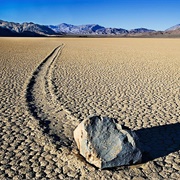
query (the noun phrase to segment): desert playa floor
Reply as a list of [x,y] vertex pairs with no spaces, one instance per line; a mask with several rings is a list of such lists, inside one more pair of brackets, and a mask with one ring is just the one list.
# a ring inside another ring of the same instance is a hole
[[[12,179],[16,180],[27,179],[96,179],[107,180],[130,179],[134,180],[151,179],[180,179],[180,43],[179,39],[152,39],[92,38],[0,38],[0,161],[0,179]],[[144,157],[142,164],[115,168],[114,169],[100,170],[89,164],[80,156],[73,138],[73,130],[83,119],[92,114],[98,114],[115,118],[119,123],[129,127],[136,132],[143,146]]]

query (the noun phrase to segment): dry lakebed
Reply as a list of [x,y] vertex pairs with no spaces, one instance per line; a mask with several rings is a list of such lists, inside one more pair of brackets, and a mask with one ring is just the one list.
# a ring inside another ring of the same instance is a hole
[[[11,179],[15,180],[28,179],[50,179],[54,180],[59,179],[67,180],[71,179],[92,180],[136,180],[151,179],[155,180],[168,179],[180,179],[180,39],[116,38],[0,38],[0,180]],[[86,117],[94,114],[114,118],[119,124],[127,126],[137,134],[143,146],[143,162],[139,164],[108,169],[99,169],[86,162],[84,158],[80,155],[73,137],[73,131]]]

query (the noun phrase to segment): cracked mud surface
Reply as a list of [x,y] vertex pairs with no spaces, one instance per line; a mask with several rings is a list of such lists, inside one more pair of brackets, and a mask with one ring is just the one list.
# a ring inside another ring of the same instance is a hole
[[[180,175],[180,121],[179,117],[180,107],[180,42],[176,39],[79,39],[11,38],[0,38],[0,75],[1,79],[0,86],[0,179],[115,179],[178,179]],[[78,153],[72,134],[73,130],[89,114],[99,114],[116,118],[120,124],[126,125],[137,133],[144,148],[144,163],[137,165],[106,170],[99,170],[87,163]]]

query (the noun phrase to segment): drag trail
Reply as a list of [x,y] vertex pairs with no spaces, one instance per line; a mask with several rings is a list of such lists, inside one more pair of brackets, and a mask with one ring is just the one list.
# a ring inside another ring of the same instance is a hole
[[[52,137],[58,145],[63,145],[70,146],[72,143],[72,132],[75,127],[76,126],[74,126],[76,122],[72,120],[73,118],[69,115],[68,111],[63,108],[62,105],[60,105],[58,100],[54,93],[51,76],[53,70],[54,64],[60,57],[64,45],[62,44],[54,49],[50,55],[44,59],[33,73],[32,77],[30,78],[29,83],[27,86],[26,93],[26,100],[30,113],[37,119],[38,119],[40,125],[43,129],[43,132],[46,133]],[[71,124],[68,123],[69,119],[71,119]]]

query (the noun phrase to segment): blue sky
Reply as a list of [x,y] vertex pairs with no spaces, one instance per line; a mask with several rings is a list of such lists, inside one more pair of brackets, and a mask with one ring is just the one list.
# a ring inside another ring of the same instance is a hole
[[49,25],[56,25],[64,22],[76,25],[87,24],[98,24],[107,27],[115,27],[129,29],[143,27],[158,30],[164,30],[172,26],[180,23],[180,0],[0,0],[0,19],[8,21],[19,22],[32,22],[40,24]]

